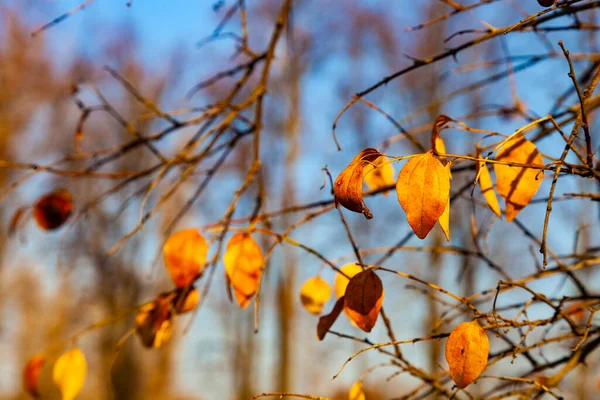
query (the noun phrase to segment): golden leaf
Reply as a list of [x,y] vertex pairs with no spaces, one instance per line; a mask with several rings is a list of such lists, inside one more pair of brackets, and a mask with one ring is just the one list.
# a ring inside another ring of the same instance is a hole
[[346,288],[350,279],[354,276],[363,271],[363,269],[361,266],[354,263],[350,263],[341,267],[340,270],[343,274],[338,273],[335,277],[334,284],[334,292],[337,299],[345,295]]
[[60,392],[63,400],[72,400],[77,396],[84,384],[87,372],[87,364],[85,356],[79,348],[76,347],[67,351],[60,356],[55,363],[53,369],[53,380]]
[[309,312],[316,315],[321,314],[324,305],[329,299],[331,295],[331,289],[328,283],[319,276],[316,276],[309,279],[302,285],[300,293],[301,301],[305,309]]
[[350,389],[349,394],[349,400],[366,400],[365,392],[364,391],[364,387],[361,381],[358,381],[354,383]]
[[65,189],[60,189],[45,195],[38,199],[34,206],[33,213],[36,221],[39,227],[45,230],[53,230],[58,228],[64,224],[72,213],[73,207],[73,200],[70,192]]
[[339,175],[336,179],[334,185],[334,195],[336,206],[339,204],[352,211],[359,213],[363,213],[368,220],[373,217],[369,210],[365,205],[362,194],[362,185],[365,167],[382,155],[376,150],[372,148],[367,148],[358,153],[351,162]]
[[457,387],[464,388],[476,380],[486,367],[489,350],[489,341],[487,336],[476,320],[469,322],[465,322],[458,325],[451,333],[446,344],[446,359],[449,365],[450,375]]
[[167,297],[160,295],[156,300],[149,304],[142,306],[135,317],[135,330],[143,344],[149,348],[159,348],[170,339],[172,332],[172,318],[171,305]]
[[[438,221],[443,232],[447,240],[450,241],[450,195],[448,198],[444,211],[440,217]],[[449,177],[452,178],[451,173],[451,163],[447,163],[445,167],[447,171]]]
[[191,288],[187,293],[183,290],[177,293],[173,299],[171,304],[174,310],[177,314],[181,314],[186,313],[193,310],[198,304],[200,299],[200,295],[199,291],[195,288]]
[[45,360],[45,356],[42,354],[37,354],[30,358],[23,370],[23,386],[26,391],[32,396],[36,398],[40,397],[39,386],[39,380],[44,366]]
[[163,254],[166,268],[173,282],[179,289],[187,286],[194,282],[202,273],[205,266],[208,250],[208,245],[204,237],[195,229],[187,229],[175,233],[168,238],[163,247]]
[[[364,169],[364,182],[370,190],[375,190],[392,185],[394,182],[395,173],[393,165],[384,156],[380,156],[372,163],[367,164]],[[384,196],[388,196],[389,191],[384,192]]]
[[[494,164],[494,169],[496,173],[496,187],[499,194],[505,199],[506,205],[506,220],[510,223],[516,216],[531,200],[538,190],[542,182],[543,172],[538,169],[518,167],[514,167],[509,165]],[[512,163],[531,164],[540,166],[544,166],[542,156],[538,151],[535,144],[522,137],[507,140],[501,147],[496,156],[495,160]]]
[[447,170],[431,151],[424,154],[413,157],[406,163],[400,172],[396,186],[398,201],[406,213],[409,224],[417,236],[421,239],[425,238],[443,213],[447,205],[450,192],[450,177]]
[[485,163],[481,162],[477,162],[477,172],[479,176],[479,184],[485,199],[488,205],[493,212],[499,217],[501,217],[501,213],[499,205],[493,185],[489,171]]
[[370,332],[376,323],[383,302],[384,294],[382,283],[380,279],[370,268],[356,275],[349,282],[346,290],[344,306],[347,313],[351,320],[355,322],[358,327],[366,332]]
[[318,322],[317,329],[317,336],[319,340],[323,340],[327,333],[335,322],[341,313],[344,308],[344,304],[345,300],[344,295],[337,300],[331,313],[320,317]]
[[224,256],[225,271],[230,284],[234,290],[236,299],[241,308],[245,308],[258,289],[260,279],[264,266],[264,258],[261,250],[259,246],[248,233],[237,233],[228,242]]

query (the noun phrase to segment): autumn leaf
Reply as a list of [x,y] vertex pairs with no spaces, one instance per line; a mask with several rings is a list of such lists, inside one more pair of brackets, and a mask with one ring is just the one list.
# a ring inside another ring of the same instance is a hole
[[406,213],[409,224],[415,233],[420,239],[424,239],[446,209],[450,192],[450,177],[447,170],[431,151],[424,154],[413,157],[406,163],[400,172],[396,186],[398,201]]
[[334,282],[334,292],[337,299],[345,295],[346,288],[351,278],[359,273],[363,271],[363,269],[361,266],[354,263],[350,263],[345,265],[340,268],[341,273],[336,274]]
[[302,285],[300,293],[301,301],[305,309],[309,312],[316,315],[321,314],[324,305],[329,299],[331,295],[331,289],[328,283],[319,276],[316,276],[309,279]]
[[189,291],[183,290],[180,289],[174,297],[171,303],[173,309],[177,314],[181,314],[186,313],[195,309],[199,302],[200,298],[200,294],[197,289],[192,287]]
[[366,148],[359,153],[352,161],[339,175],[336,179],[334,185],[334,195],[336,206],[339,204],[352,211],[359,213],[363,213],[367,219],[371,219],[373,216],[365,204],[362,195],[362,185],[364,176],[365,168],[382,155],[376,150],[372,148]]
[[[444,211],[440,217],[438,221],[443,232],[447,240],[450,241],[450,195],[448,198]],[[449,177],[452,178],[451,173],[451,163],[447,163],[445,167],[447,171]]]
[[24,215],[28,208],[24,207],[20,207],[20,208],[16,210],[11,218],[8,230],[8,235],[9,237],[14,235],[14,234],[17,230]]
[[45,230],[53,230],[58,228],[64,224],[72,213],[73,207],[73,200],[70,192],[65,189],[60,189],[45,195],[38,199],[34,206],[33,213],[36,221],[39,227]]
[[376,323],[383,302],[384,294],[382,283],[380,279],[370,268],[356,275],[350,280],[346,289],[344,307],[352,321],[354,321],[358,327],[366,332],[370,332]]
[[501,217],[501,213],[498,201],[496,195],[488,168],[484,162],[477,162],[477,173],[479,177],[479,184],[485,199],[488,205],[493,212],[499,217]]
[[[499,194],[505,199],[506,205],[506,221],[511,222],[523,208],[528,205],[531,200],[538,190],[542,182],[543,174],[539,169],[519,167],[494,163],[494,168],[496,175],[496,187]],[[542,156],[538,151],[534,143],[527,140],[523,137],[518,137],[506,141],[500,148],[496,156],[496,161],[512,163],[529,164],[543,166],[543,160]]]
[[173,282],[179,289],[187,286],[194,282],[197,277],[201,275],[205,266],[208,250],[208,245],[204,237],[195,229],[187,229],[175,233],[168,238],[163,247],[163,252],[166,268]]
[[486,367],[489,350],[489,341],[485,331],[481,328],[476,319],[475,321],[460,323],[451,333],[446,344],[446,359],[449,365],[450,375],[457,387],[464,388],[476,380]]
[[366,400],[365,392],[364,391],[364,387],[361,381],[358,381],[354,383],[350,389],[348,399],[351,400]]
[[53,369],[53,380],[60,392],[63,400],[72,400],[77,396],[84,384],[87,372],[87,362],[83,352],[76,347],[67,351],[60,356],[55,363]]
[[45,362],[45,356],[42,354],[37,354],[30,358],[23,370],[23,386],[26,392],[32,396],[36,398],[40,397],[39,386],[39,381]]
[[344,295],[337,300],[331,313],[320,317],[318,322],[317,329],[317,336],[319,340],[323,340],[327,333],[335,322],[341,313],[344,308],[345,300]]
[[135,318],[135,330],[143,344],[149,348],[159,348],[170,339],[172,332],[172,318],[171,305],[167,299],[163,296],[159,296],[156,300],[149,304],[142,306],[139,310]]
[[237,233],[228,242],[224,256],[224,261],[226,274],[231,286],[233,287],[236,299],[241,308],[245,308],[258,289],[260,279],[264,266],[264,258],[260,247],[248,233]]
[[[364,169],[364,182],[370,190],[377,190],[391,185],[394,183],[395,173],[393,165],[384,156],[380,156],[372,163],[367,164]],[[389,193],[389,191],[383,193],[386,197]]]

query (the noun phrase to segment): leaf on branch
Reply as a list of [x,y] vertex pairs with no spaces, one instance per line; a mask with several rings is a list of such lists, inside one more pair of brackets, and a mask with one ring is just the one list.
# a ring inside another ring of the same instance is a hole
[[59,189],[43,196],[35,203],[33,211],[34,217],[39,227],[45,230],[53,230],[58,228],[64,224],[72,213],[73,207],[73,200],[70,192],[65,189]]
[[76,347],[67,351],[60,356],[55,363],[53,369],[53,380],[60,392],[63,400],[73,400],[79,393],[85,381],[87,372],[87,363],[84,353]]
[[[508,165],[494,164],[494,169],[496,173],[496,187],[500,195],[505,199],[506,205],[506,221],[511,222],[523,208],[528,205],[531,200],[538,190],[542,182],[543,172],[538,169],[519,167],[515,167]],[[543,166],[543,159],[541,155],[534,144],[523,137],[519,137],[508,140],[502,145],[495,158],[498,161],[512,163],[529,164]]]
[[339,175],[336,179],[334,185],[334,195],[336,206],[340,204],[349,210],[365,215],[366,219],[371,219],[373,216],[365,204],[363,199],[362,190],[365,167],[374,162],[382,154],[373,148],[366,148],[359,153],[352,161]]
[[485,199],[488,205],[493,212],[499,217],[501,217],[501,213],[499,205],[488,168],[484,162],[477,162],[477,173],[479,177],[479,184]]
[[489,341],[485,332],[480,326],[476,319],[475,321],[460,323],[451,333],[446,344],[446,359],[448,363],[450,371],[450,375],[457,387],[464,388],[476,380],[481,373],[485,370],[488,358],[489,348]]
[[446,148],[443,140],[439,135],[440,131],[444,128],[447,123],[454,121],[454,120],[446,115],[442,114],[436,118],[432,131],[431,141],[432,151],[436,154],[446,154]]
[[345,295],[346,288],[351,278],[364,270],[361,266],[354,263],[350,263],[341,267],[340,270],[343,274],[340,273],[336,274],[334,282],[334,292],[337,299]]
[[40,397],[39,386],[40,375],[41,375],[46,359],[43,354],[37,354],[30,358],[23,370],[23,386],[26,392],[30,394],[32,397],[36,398]]
[[[394,183],[395,173],[393,165],[388,160],[385,156],[380,156],[372,163],[367,164],[364,169],[364,182],[370,190],[377,190],[391,185]],[[383,193],[386,197],[389,193],[389,191]]]
[[364,387],[361,381],[358,381],[354,383],[350,389],[349,394],[349,400],[366,400],[365,392],[364,391]]
[[200,293],[196,288],[192,287],[189,291],[182,290],[178,290],[177,294],[173,298],[172,303],[173,310],[178,314],[182,314],[186,313],[195,309],[199,302],[200,298]]
[[[443,232],[447,240],[450,241],[450,197],[449,195],[447,200],[446,207],[443,212],[438,221]],[[451,163],[447,163],[445,167],[449,176],[452,180],[451,171]]]
[[309,279],[302,285],[300,293],[301,302],[306,310],[311,313],[317,315],[321,314],[323,307],[329,299],[331,295],[331,289],[328,283],[319,276],[316,276]]
[[341,313],[344,308],[345,299],[342,295],[336,302],[333,309],[330,314],[324,315],[320,317],[317,326],[317,336],[320,341],[322,341],[326,335]]
[[228,242],[224,256],[224,261],[227,278],[234,290],[235,296],[238,303],[241,308],[247,307],[251,299],[257,291],[261,275],[264,268],[264,258],[260,247],[248,233],[236,233]]
[[370,332],[376,323],[382,304],[384,296],[383,286],[381,280],[370,268],[358,274],[351,279],[346,289],[344,307],[349,316],[356,324],[359,328],[366,332]]
[[204,237],[195,229],[187,229],[175,233],[168,238],[163,247],[163,252],[166,268],[174,284],[179,288],[185,287],[193,283],[202,273],[205,268],[208,250],[208,245]]
[[424,239],[441,216],[446,208],[450,192],[450,177],[447,170],[437,158],[430,151],[424,154],[413,157],[406,163],[400,172],[396,186],[398,201],[406,213],[409,225],[420,239]]
[[149,304],[142,306],[139,310],[135,318],[135,330],[145,347],[152,348],[159,348],[170,339],[172,332],[172,318],[171,305],[167,298],[163,296],[159,296],[156,300]]

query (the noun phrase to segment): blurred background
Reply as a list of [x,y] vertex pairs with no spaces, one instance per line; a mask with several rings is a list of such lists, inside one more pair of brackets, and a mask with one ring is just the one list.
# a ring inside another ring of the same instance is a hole
[[[142,118],[148,111],[102,67],[110,66],[165,111],[194,109],[219,100],[234,81],[227,78],[189,98],[185,95],[195,84],[236,64],[234,41],[223,39],[202,43],[218,25],[233,1],[148,1],[100,0],[33,38],[30,33],[77,5],[78,1],[0,0],[0,160],[47,164],[74,152],[73,139],[81,112],[74,100],[73,87],[80,84],[79,98],[87,104],[95,103],[94,87],[145,136],[164,127],[160,121]],[[382,115],[358,102],[340,119],[336,131],[344,151],[337,151],[331,132],[334,119],[353,95],[397,70],[475,37],[466,33],[443,42],[452,32],[508,26],[541,9],[536,1],[497,1],[419,30],[405,30],[453,10],[441,1],[295,0],[290,26],[277,49],[264,111],[263,161],[267,195],[263,210],[270,211],[331,197],[330,187],[323,189],[325,165],[335,177],[363,147],[375,147],[397,156],[419,152]],[[160,350],[146,350],[134,336],[116,352],[118,342],[133,324],[130,316],[82,335],[77,341],[88,358],[89,374],[79,399],[248,399],[261,392],[288,391],[346,399],[349,387],[369,368],[388,359],[376,352],[367,352],[353,361],[335,381],[331,378],[348,356],[365,345],[330,335],[321,343],[315,338],[316,317],[304,311],[299,300],[299,288],[306,279],[319,273],[332,284],[334,273],[309,254],[284,244],[276,249],[263,283],[259,331],[255,335],[253,307],[242,310],[227,300],[221,264],[205,303],[197,315],[177,318],[173,339]],[[104,199],[73,226],[50,233],[40,231],[32,220],[19,228],[17,234],[8,238],[8,226],[15,211],[57,187],[69,188],[78,206],[113,186],[109,179],[72,178],[41,172],[20,183],[31,170],[0,168],[0,187],[5,189],[0,206],[0,399],[25,399],[21,386],[21,369],[31,356],[65,340],[91,324],[149,300],[172,285],[161,261],[154,263],[166,225],[195,190],[200,178],[191,177],[160,212],[117,253],[107,258],[106,253],[138,220],[141,196],[130,186]],[[527,122],[517,108],[537,117],[552,111],[557,99],[572,87],[565,60],[556,43],[561,39],[572,53],[578,73],[600,60],[596,29],[521,32],[499,37],[390,82],[367,97],[427,144],[432,121],[442,112],[475,127],[509,134]],[[412,274],[465,296],[494,286],[501,277],[480,260],[464,255],[425,252],[419,246],[440,246],[446,241],[438,227],[422,242],[414,237],[384,265]],[[436,296],[397,277],[384,276],[385,306],[398,339],[403,340],[451,330],[452,326],[433,327],[442,312]],[[547,244],[555,254],[583,253],[600,245],[598,206],[585,198],[555,202]],[[533,273],[540,261],[539,246],[517,229],[478,205],[477,222],[489,230],[485,242],[489,257],[514,278]],[[199,227],[220,220],[252,161],[252,140],[242,140],[198,201],[177,228]],[[410,230],[393,193],[366,199],[375,219],[367,222],[362,215],[345,213],[361,249],[375,249],[366,262],[375,262],[383,253],[376,248],[396,245]],[[337,212],[329,212],[296,229],[291,237],[314,248],[338,265],[356,261]],[[364,377],[367,399],[400,398],[421,383],[409,374],[393,375],[394,369],[382,367]],[[266,49],[281,0],[247,0],[250,47]],[[86,122],[81,146],[86,151],[120,145],[128,134],[108,115],[95,112]],[[598,356],[592,356],[559,386],[567,399],[597,399]],[[442,340],[403,346],[405,357],[431,374],[445,367]],[[452,246],[471,249],[471,202],[468,193],[452,204]],[[110,163],[102,171],[136,170],[151,165],[152,155],[144,147]],[[443,133],[449,153],[467,154],[481,137],[452,129]],[[518,217],[536,238],[541,237],[546,204],[543,200],[526,208]],[[554,297],[578,294],[572,283],[557,276],[532,285]],[[556,194],[597,191],[592,182],[567,176],[559,184]],[[517,375],[528,367],[520,356],[512,365],[508,357],[485,373]],[[194,129],[185,128],[157,143],[167,153],[192,137]],[[553,136],[536,143],[542,152],[558,158],[565,142]],[[306,216],[305,212],[285,214],[269,221],[278,233]],[[243,196],[234,217],[248,216],[254,205],[253,195]],[[341,317],[334,330],[365,338],[364,334]],[[381,321],[367,337],[373,342],[388,341]],[[599,289],[593,268],[580,273],[591,291]],[[551,358],[570,352],[569,345],[560,344],[540,356]],[[41,383],[50,398],[58,398],[46,370]],[[595,25],[597,10],[579,14],[580,20]],[[451,182],[454,190],[473,178],[462,173]],[[513,293],[500,302],[528,300],[526,293]],[[241,31],[237,15],[224,31]],[[551,310],[532,307],[532,316],[552,315]],[[537,196],[546,199],[550,186],[547,178]],[[572,93],[564,98],[564,107],[578,102]],[[571,17],[551,21],[558,26],[571,24]],[[492,348],[501,349],[503,341],[491,336]],[[485,381],[471,391],[483,392]],[[268,238],[257,236],[267,249]],[[477,84],[498,75],[486,85]]]

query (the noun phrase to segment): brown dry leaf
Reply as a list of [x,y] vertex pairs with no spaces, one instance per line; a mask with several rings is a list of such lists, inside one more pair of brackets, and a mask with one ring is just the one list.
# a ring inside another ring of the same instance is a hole
[[485,199],[488,205],[493,212],[499,217],[501,217],[501,213],[498,201],[496,195],[488,168],[484,162],[477,162],[477,173],[479,176],[479,184]]
[[224,256],[225,271],[228,279],[234,291],[236,299],[241,308],[245,308],[258,289],[260,279],[264,266],[264,258],[260,247],[248,233],[237,233],[228,242]]
[[323,340],[326,335],[341,313],[344,308],[345,299],[343,295],[337,300],[331,313],[320,317],[318,322],[317,329],[317,336],[320,341]]
[[[438,221],[443,232],[447,240],[450,241],[450,196],[448,196],[446,207],[443,212]],[[447,163],[445,167],[449,176],[452,180],[451,171],[451,163]]]
[[331,289],[328,283],[319,276],[316,276],[309,279],[302,285],[300,293],[301,301],[305,309],[309,312],[316,315],[321,314],[324,305],[329,299],[331,295]]
[[424,154],[413,157],[406,163],[400,172],[396,186],[398,201],[406,213],[409,224],[417,236],[421,239],[425,238],[443,213],[447,205],[450,192],[450,177],[447,170],[437,158],[430,151]]
[[202,273],[205,267],[208,250],[208,245],[204,237],[195,229],[187,229],[175,233],[168,238],[163,247],[163,252],[166,269],[175,285],[179,288],[185,287],[193,283]]
[[370,332],[376,323],[383,302],[384,294],[382,283],[380,279],[370,268],[358,274],[351,279],[346,289],[345,300],[344,307],[350,319],[354,321],[358,327],[366,332]]
[[173,298],[171,304],[175,313],[180,314],[186,313],[195,309],[199,302],[200,298],[200,294],[197,289],[192,287],[191,290],[187,291],[183,290],[178,292]]
[[45,230],[53,230],[58,228],[66,222],[73,210],[73,200],[70,192],[65,189],[60,189],[45,195],[38,199],[34,206],[33,213],[38,226]]
[[349,400],[366,400],[365,392],[364,391],[364,387],[361,381],[358,381],[354,383],[350,389],[349,394]]
[[23,370],[23,386],[26,392],[32,396],[36,398],[40,397],[39,386],[39,380],[44,366],[45,360],[45,356],[42,354],[37,354],[30,358]]
[[339,204],[352,211],[363,214],[368,220],[373,217],[369,210],[364,203],[362,192],[362,186],[365,168],[381,156],[381,153],[372,148],[366,148],[359,153],[352,161],[339,175],[336,179],[333,187],[336,206]]
[[168,299],[163,296],[159,296],[155,301],[149,304],[142,306],[135,317],[135,330],[143,344],[149,348],[159,348],[170,339],[172,332],[172,318],[171,305]]
[[449,365],[450,375],[457,387],[464,388],[476,380],[486,367],[489,350],[489,341],[485,331],[481,328],[476,320],[469,322],[465,322],[458,325],[451,333],[446,344],[446,359]]
[[[386,157],[380,156],[372,163],[367,164],[364,170],[364,182],[370,190],[377,190],[381,188],[390,186],[394,183],[395,173],[393,166]],[[388,195],[390,191],[384,191],[384,196]]]
[[53,380],[60,392],[63,400],[72,400],[77,396],[84,384],[87,372],[87,362],[85,356],[79,348],[76,347],[67,351],[60,356],[55,363],[53,369]]
[[[538,169],[518,167],[513,167],[509,165],[494,164],[494,169],[496,173],[496,187],[499,194],[505,199],[506,205],[506,220],[510,223],[516,216],[531,200],[538,190],[542,182],[543,172]],[[495,159],[499,161],[544,166],[542,156],[538,151],[535,144],[522,137],[518,137],[506,141],[500,148]]]
[[364,270],[361,266],[354,263],[349,263],[341,267],[340,270],[343,274],[338,273],[335,277],[334,284],[334,292],[337,299],[345,295],[346,288],[351,278]]

